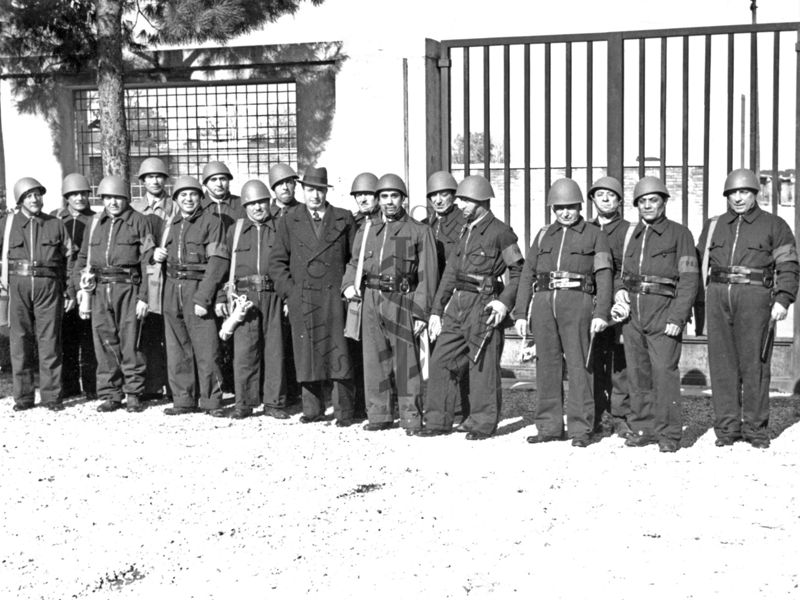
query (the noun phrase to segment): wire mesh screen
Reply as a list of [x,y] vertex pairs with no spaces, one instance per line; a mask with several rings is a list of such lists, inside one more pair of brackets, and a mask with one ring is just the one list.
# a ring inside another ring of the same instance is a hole
[[[249,177],[262,178],[267,176],[270,165],[281,161],[297,168],[296,86],[294,82],[166,87],[126,88],[126,119],[129,133],[133,198],[140,197],[144,192],[135,176],[142,161],[149,156],[159,157],[165,161],[172,176],[183,175],[199,176],[205,163],[211,160],[224,161],[240,182]],[[95,188],[103,176],[100,141],[98,94],[96,90],[82,90],[74,92],[77,154],[80,167]]]

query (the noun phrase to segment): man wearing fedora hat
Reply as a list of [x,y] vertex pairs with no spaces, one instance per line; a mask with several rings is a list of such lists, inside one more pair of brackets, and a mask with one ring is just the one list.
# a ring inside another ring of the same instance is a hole
[[302,388],[303,424],[322,420],[328,399],[332,402],[338,427],[352,424],[353,369],[344,332],[344,304],[340,292],[343,274],[351,255],[351,249],[356,227],[350,211],[334,207],[327,203],[328,177],[326,168],[309,167],[301,180],[305,204],[292,207],[278,223],[277,236],[269,261],[269,274],[288,307],[292,331],[293,349],[297,379]]

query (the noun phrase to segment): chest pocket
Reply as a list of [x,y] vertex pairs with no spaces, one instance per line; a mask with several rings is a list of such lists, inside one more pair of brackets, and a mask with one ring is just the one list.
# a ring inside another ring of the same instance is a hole
[[496,262],[499,251],[494,247],[488,247],[485,245],[481,245],[470,250],[465,257],[465,266],[468,272],[479,274],[486,274],[491,273]]
[[128,227],[124,225],[119,231],[114,241],[114,250],[113,263],[120,265],[127,265],[131,266],[135,264],[139,261],[139,240],[135,232]]
[[196,225],[186,232],[184,240],[186,253],[185,258],[186,263],[191,264],[206,263],[204,232]]

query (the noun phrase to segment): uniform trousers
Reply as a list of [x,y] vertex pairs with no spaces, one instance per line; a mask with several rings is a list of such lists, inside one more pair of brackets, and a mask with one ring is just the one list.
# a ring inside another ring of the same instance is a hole
[[353,405],[354,385],[351,379],[336,379],[332,380],[301,381],[303,415],[311,419],[316,419],[322,416],[328,403],[332,404],[334,411],[334,415],[337,420],[349,420],[353,418]]
[[[498,327],[489,329],[485,322],[488,317],[484,307],[494,297],[469,291],[455,290],[443,314],[441,333],[436,340],[429,368],[430,373],[424,405],[425,409],[425,428],[449,430],[453,424],[455,408],[461,401],[460,379],[468,373],[470,416],[461,424],[468,430],[491,435],[497,430],[502,400],[500,362],[504,340],[503,328]],[[482,344],[483,348],[477,362],[473,360]]]
[[98,364],[97,371],[97,385],[99,398],[108,401],[121,402],[126,394],[138,397],[144,393],[146,365],[145,356],[137,346],[137,340],[142,322],[136,316],[137,291],[135,285],[128,283],[98,283],[92,299],[92,317],[94,346]]
[[630,412],[630,395],[629,397],[624,345],[620,342],[621,324],[612,324],[605,330],[595,335],[593,363],[595,410],[594,424],[598,426],[604,412],[608,412],[615,422],[626,421]]
[[169,396],[164,320],[162,314],[148,313],[142,323],[141,347],[145,357],[147,368],[144,393],[149,396],[160,396],[166,387]]
[[84,320],[80,318],[78,309],[76,308],[64,313],[62,325],[62,349],[63,353],[62,370],[62,392],[64,397],[77,395],[82,392],[90,396],[95,395],[97,391],[96,378],[97,361],[95,355],[93,340],[92,323],[91,319]]
[[[540,435],[558,437],[563,434],[563,416],[565,411],[567,418],[567,435],[572,438],[589,435],[594,425],[594,409],[593,380],[585,365],[590,339],[590,329],[593,307],[593,298],[590,294],[573,290],[535,292],[532,303],[532,331],[536,342],[537,362],[537,402],[533,419]],[[565,404],[563,386],[563,363],[567,364],[568,392]]]
[[219,341],[213,309],[209,309],[204,317],[195,316],[193,296],[199,282],[191,280],[178,280],[168,277],[165,282],[164,289],[163,309],[169,379],[169,383],[173,396],[173,401],[176,408],[199,408],[203,410],[212,410],[220,407],[222,399],[222,376],[219,364]]
[[768,327],[771,311],[770,289],[744,284],[723,284],[711,283],[707,291],[707,305],[708,351],[715,417],[715,432],[718,438],[739,438],[743,436],[748,440],[768,440],[769,394],[771,360],[761,362],[760,355],[763,336]]
[[39,361],[39,386],[42,403],[61,403],[62,359],[61,333],[64,304],[63,285],[57,278],[9,275],[9,297],[10,315],[9,334],[14,400],[17,405],[31,405],[34,401],[34,361],[37,348]]

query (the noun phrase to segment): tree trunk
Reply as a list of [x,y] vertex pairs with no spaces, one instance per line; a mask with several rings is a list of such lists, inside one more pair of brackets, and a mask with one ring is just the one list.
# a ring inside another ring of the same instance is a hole
[[97,80],[100,114],[100,141],[104,175],[120,175],[125,181],[129,181],[129,139],[125,120],[122,51],[122,0],[97,0],[97,25],[98,63]]
[[0,212],[5,211],[7,205],[6,190],[6,180],[5,163],[4,144],[2,126],[2,116],[1,111],[2,99],[0,96]]

